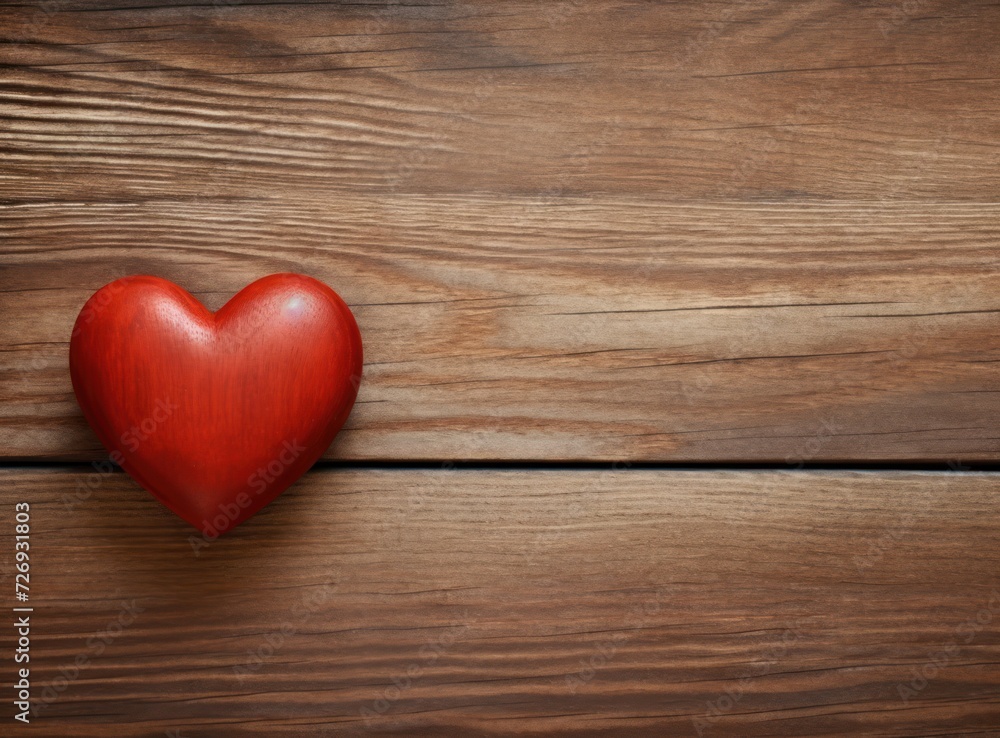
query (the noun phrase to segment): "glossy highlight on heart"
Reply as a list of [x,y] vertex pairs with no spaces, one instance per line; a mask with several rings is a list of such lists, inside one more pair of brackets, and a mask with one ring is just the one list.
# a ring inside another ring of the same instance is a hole
[[85,417],[115,462],[162,503],[211,539],[235,527],[272,501],[318,460],[346,421],[359,389],[363,360],[361,335],[350,309],[330,287],[308,276],[284,273],[267,276],[247,286],[214,314],[178,285],[154,276],[125,277],[103,287],[88,300],[76,321],[70,344],[70,369],[74,391]]

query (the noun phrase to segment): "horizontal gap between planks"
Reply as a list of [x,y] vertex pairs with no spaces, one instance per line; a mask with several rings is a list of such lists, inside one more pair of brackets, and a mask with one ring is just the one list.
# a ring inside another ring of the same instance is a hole
[[[530,460],[492,461],[429,460],[319,460],[310,470],[339,469],[406,470],[455,470],[592,471],[662,470],[667,471],[701,470],[712,471],[764,470],[793,472],[828,471],[941,472],[1000,472],[1000,462],[978,462],[964,463],[956,460],[944,462],[912,461],[863,462],[859,461],[829,462],[798,465],[770,462],[693,462],[625,461],[605,460],[583,461],[536,461]],[[19,460],[0,461],[0,469],[67,468],[109,463],[107,459],[101,461]],[[117,465],[113,465],[116,472],[122,471]]]

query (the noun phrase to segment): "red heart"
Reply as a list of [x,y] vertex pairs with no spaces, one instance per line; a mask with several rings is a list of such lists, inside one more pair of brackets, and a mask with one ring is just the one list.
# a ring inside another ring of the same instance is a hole
[[358,327],[347,305],[326,285],[300,274],[275,274],[248,285],[214,315],[186,291],[169,281],[149,276],[126,277],[104,287],[89,299],[76,321],[70,346],[70,370],[75,394],[87,420],[116,463],[171,510],[212,538],[240,524],[282,493],[324,453],[347,418],[356,397],[362,369],[362,345]]

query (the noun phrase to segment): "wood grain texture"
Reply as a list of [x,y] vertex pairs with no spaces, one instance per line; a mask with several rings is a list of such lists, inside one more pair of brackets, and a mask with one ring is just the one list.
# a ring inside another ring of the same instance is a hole
[[[316,469],[252,521],[194,554],[190,530],[122,474],[83,466],[0,468],[0,522],[19,500],[32,503],[33,680],[42,711],[24,735],[72,737],[417,735],[888,736],[996,735],[1000,719],[999,475],[756,471],[444,471],[452,460],[806,462],[996,460],[1000,305],[1000,5],[921,0],[866,2],[363,2],[51,1],[0,5],[0,461],[106,459],[73,400],[66,358],[75,315],[95,289],[126,274],[150,273],[175,281],[215,310],[248,282],[275,271],[305,272],[330,284],[350,303],[363,332],[367,365],[357,407],[326,458],[371,461],[439,460],[443,470]],[[0,584],[12,585],[13,549],[0,553]]]
[[3,157],[0,181],[0,456],[92,460],[104,454],[75,407],[65,367],[69,328],[88,294],[120,275],[149,272],[176,281],[214,308],[254,278],[285,269],[323,278],[348,299],[361,322],[369,360],[360,404],[329,457],[349,459],[585,459],[774,461],[995,459],[997,452],[997,242],[1000,171],[997,76],[1000,6],[946,3],[640,3],[597,0],[585,3],[150,3],[26,3],[0,6],[0,145]]
[[247,283],[271,272],[302,271],[334,286],[355,311],[365,343],[366,372],[357,407],[327,457],[351,459],[568,459],[820,461],[825,460],[991,460],[998,453],[1000,269],[1000,206],[968,203],[671,203],[604,198],[567,198],[545,205],[518,198],[397,195],[374,197],[344,195],[334,202],[275,199],[249,203],[26,204],[8,207],[0,229],[5,251],[0,360],[0,450],[7,457],[95,459],[105,455],[75,405],[67,369],[68,339],[77,313],[93,291],[120,275],[148,273],[174,280],[215,310]]
[[77,2],[16,3],[1,10],[7,44],[0,50],[4,73],[5,199],[20,201],[272,196],[278,190],[306,195],[390,191],[429,193],[499,192],[520,194],[608,192],[641,196],[882,198],[891,193],[925,199],[995,201],[1000,190],[997,102],[999,8],[995,3],[783,2],[652,3],[609,0],[554,2],[188,3]]
[[[250,522],[193,554],[189,528],[121,474],[100,474],[85,468],[0,471],[4,511],[23,498],[32,504],[33,679],[38,697],[81,652],[84,665],[22,734],[53,736],[219,736],[242,735],[665,735],[702,736],[990,735],[1000,721],[1000,531],[1000,476],[986,473],[413,471],[329,470],[312,473]],[[898,691],[924,669],[931,677],[903,702]],[[135,613],[121,633],[114,627],[125,602]]]

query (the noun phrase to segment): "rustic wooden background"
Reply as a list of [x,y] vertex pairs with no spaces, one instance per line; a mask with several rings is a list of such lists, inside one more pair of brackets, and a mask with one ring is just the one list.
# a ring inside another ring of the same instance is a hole
[[[29,728],[14,722],[8,687],[0,734],[50,736],[419,735],[1000,736],[1000,453],[1000,4],[964,2],[626,2],[146,2],[48,0],[0,4],[0,480],[3,602],[13,604],[13,507],[20,500],[33,504],[32,671],[38,714]],[[207,547],[122,473],[110,470],[72,395],[66,358],[72,321],[90,293],[119,276],[149,272],[177,282],[215,309],[248,282],[274,271],[302,271],[328,282],[352,305],[366,342],[365,378],[354,414],[322,464],[254,520]],[[13,683],[12,628],[2,628],[2,683]]]

